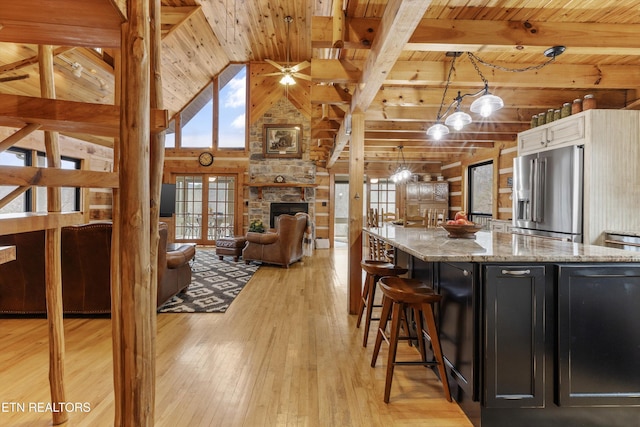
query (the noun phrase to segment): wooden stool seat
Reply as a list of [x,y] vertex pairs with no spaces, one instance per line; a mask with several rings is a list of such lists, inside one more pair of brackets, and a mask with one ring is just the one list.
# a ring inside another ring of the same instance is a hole
[[[372,356],[371,367],[375,366],[383,338],[389,345],[389,350],[385,385],[384,402],[388,404],[394,369],[395,365],[437,365],[447,400],[451,402],[451,395],[433,310],[433,306],[441,300],[441,295],[437,294],[425,283],[418,280],[396,277],[382,277],[379,281],[380,288],[383,293],[382,311],[380,319],[380,323]],[[395,362],[398,340],[403,339],[413,339],[413,337],[399,335],[402,313],[408,308],[413,309],[416,326],[418,345],[421,357],[420,361]],[[435,361],[427,361],[424,338],[426,333],[422,323],[423,315],[426,322],[428,337],[432,345]],[[391,318],[390,336],[388,338],[385,332],[390,312]]]
[[400,302],[408,304],[438,303],[442,298],[442,296],[434,292],[434,290],[425,283],[419,280],[406,278],[392,277],[386,277],[384,281],[380,281],[379,285],[385,295],[389,296],[394,302]]
[[371,320],[380,320],[377,318],[373,318],[373,307],[382,307],[374,304],[376,285],[380,278],[386,276],[398,276],[406,273],[408,270],[383,260],[372,260],[368,259],[361,261],[361,268],[366,272],[366,276],[361,298],[357,323],[356,325],[358,329],[360,326],[365,307],[367,308],[364,332],[363,345],[366,348],[369,334]]

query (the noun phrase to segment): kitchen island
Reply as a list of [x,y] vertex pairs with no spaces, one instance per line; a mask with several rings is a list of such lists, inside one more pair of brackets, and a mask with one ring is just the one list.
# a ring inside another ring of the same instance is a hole
[[367,228],[365,232],[395,247],[397,263],[408,268],[412,277],[429,282],[443,297],[437,316],[442,345],[453,396],[476,426],[513,426],[627,426],[640,424],[640,253],[529,236],[480,231],[471,239],[452,239],[443,228],[421,229],[387,225],[379,228]]

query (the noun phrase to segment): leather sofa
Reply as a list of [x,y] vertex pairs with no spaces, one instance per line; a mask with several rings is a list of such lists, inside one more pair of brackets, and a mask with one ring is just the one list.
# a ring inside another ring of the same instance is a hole
[[[111,301],[110,290],[110,264],[112,223],[92,223],[77,226],[63,227],[61,233],[61,259],[63,303],[63,311],[68,314],[110,314]],[[13,314],[37,314],[46,313],[45,283],[45,231],[31,232],[0,236],[0,245],[16,245],[17,260],[0,265],[0,313]],[[191,281],[191,269],[189,262],[195,255],[195,245],[169,245],[174,247],[167,252],[167,225],[161,222],[159,228],[160,236],[158,262],[158,289],[157,306],[160,306],[180,291],[186,290]]]
[[259,261],[265,263],[280,265],[288,268],[293,263],[300,260],[303,256],[303,238],[305,230],[307,227],[308,215],[305,213],[298,213],[294,215],[281,215],[277,217],[275,233],[270,231],[265,233],[248,232],[246,236],[247,243],[242,252],[242,257],[247,264],[251,261]]

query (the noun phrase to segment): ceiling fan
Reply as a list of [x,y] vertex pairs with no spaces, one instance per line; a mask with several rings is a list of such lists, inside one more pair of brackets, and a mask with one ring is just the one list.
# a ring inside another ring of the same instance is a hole
[[287,23],[286,44],[286,64],[282,65],[269,59],[265,59],[265,61],[279,70],[279,72],[261,74],[261,76],[282,76],[279,82],[283,85],[288,86],[297,83],[293,77],[307,80],[311,80],[311,76],[306,74],[299,73],[299,71],[307,68],[311,65],[309,61],[304,61],[292,66],[290,64],[290,25],[293,20],[292,16],[285,16],[285,22]]

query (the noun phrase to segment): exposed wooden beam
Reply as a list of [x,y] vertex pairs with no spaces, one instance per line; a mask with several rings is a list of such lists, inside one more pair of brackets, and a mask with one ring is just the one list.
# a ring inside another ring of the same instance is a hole
[[0,141],[0,153],[6,150],[41,127],[41,125],[33,123],[29,123],[2,141]]
[[25,0],[17,2],[4,2],[2,6],[2,21],[3,27],[0,33],[0,42],[87,47],[120,48],[120,26],[125,20],[121,10],[110,0],[84,0],[80,2],[73,0],[61,0],[53,2],[44,2],[36,0]]
[[351,103],[352,95],[344,89],[334,85],[311,85],[311,94],[310,96],[312,104],[337,104],[339,105]]
[[[627,89],[635,84],[640,84],[640,69],[634,65],[587,65],[554,63],[533,73],[515,73],[492,69],[489,80],[490,88],[504,87],[515,88],[539,88],[544,81],[544,87],[562,89]],[[387,85],[412,85],[417,86],[444,85],[446,81],[447,67],[440,61],[396,61],[383,83]],[[358,70],[363,69],[363,61],[351,60],[312,59],[311,75],[314,82],[357,83],[360,79]],[[471,63],[462,59],[456,65],[455,85],[466,87],[476,87],[483,83]],[[515,64],[496,61],[495,65],[512,68],[517,64],[517,68],[539,65],[539,63]]]
[[[366,128],[367,132],[383,132],[387,133],[394,132],[425,132],[431,124],[435,123],[435,120],[421,122],[378,121],[370,120],[366,122]],[[495,122],[491,123],[485,122],[473,122],[465,127],[465,132],[472,134],[514,134],[525,130],[529,127],[519,123],[513,123]]]
[[[500,96],[507,107],[548,108],[549,105],[556,105],[559,109],[562,104],[584,96],[585,90],[581,88],[560,90],[556,89],[507,87],[502,86],[491,91]],[[433,106],[438,107],[442,99],[443,87],[407,86],[385,86],[378,92],[371,106],[386,107],[422,107]],[[598,101],[598,108],[623,108],[629,100],[629,90],[623,89],[598,89],[593,91]],[[451,102],[459,89],[463,94],[475,92],[482,88],[482,83],[479,79],[475,86],[463,87],[454,80],[448,91],[446,102]],[[471,104],[471,100],[465,100],[461,106],[466,109]],[[312,90],[312,103],[315,94]]]
[[[31,57],[18,61],[0,66],[0,74],[7,72],[16,71],[28,66],[36,64],[38,61],[38,56],[36,55],[31,56]],[[57,56],[75,49],[75,47],[61,46],[54,49],[54,56]]]
[[[113,137],[118,136],[120,127],[120,112],[119,107],[113,105],[84,103],[71,101],[46,99],[7,94],[0,94],[0,126],[22,127],[27,123],[37,123],[42,125],[42,130],[47,130],[88,134]],[[168,128],[168,114],[166,110],[153,110],[151,116],[151,132],[158,132]]]
[[[351,104],[351,112],[357,110],[366,111],[394,65],[408,40],[431,3],[431,0],[390,0],[387,4],[381,21],[379,33],[373,41],[372,48],[366,60],[355,92]],[[332,154],[327,163],[327,168],[331,167],[348,141],[347,137],[351,130],[341,131],[347,125],[343,122]]]
[[0,199],[0,208],[3,208],[16,198],[32,187],[30,186],[18,186],[4,197]]
[[118,175],[114,173],[84,170],[58,169],[48,168],[13,166],[0,166],[0,184],[5,185],[63,187],[102,188],[117,188],[119,185]]
[[[572,54],[592,54],[595,50],[598,54],[615,55],[640,55],[640,48],[635,42],[640,36],[640,29],[625,24],[553,22],[477,20],[426,19],[421,20],[405,46],[405,50],[432,51],[512,51],[516,48],[520,51],[535,50],[560,44],[568,46]],[[344,38],[345,47],[352,49],[368,49],[380,30],[381,20],[376,18],[347,18],[345,25],[347,29]],[[331,41],[332,16],[314,16],[312,23],[312,48],[326,48]]]
[[4,235],[51,229],[84,223],[83,212],[45,213],[29,213],[7,214],[0,214],[0,220],[2,223],[2,227],[0,227],[0,235]]

